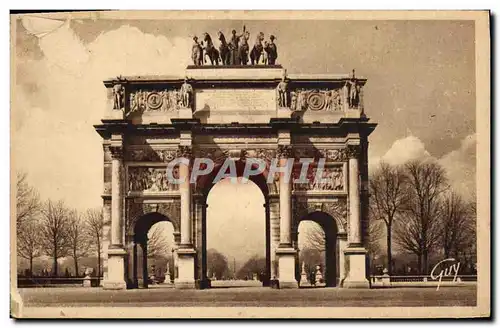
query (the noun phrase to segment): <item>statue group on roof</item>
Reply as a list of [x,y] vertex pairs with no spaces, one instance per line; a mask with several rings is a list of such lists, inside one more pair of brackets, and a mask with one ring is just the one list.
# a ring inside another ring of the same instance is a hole
[[210,35],[206,31],[203,35],[203,40],[199,41],[197,36],[193,36],[192,57],[192,61],[195,66],[209,65],[248,65],[249,61],[253,65],[275,65],[278,56],[277,51],[277,47],[274,41],[276,39],[274,35],[270,35],[269,41],[265,41],[264,34],[261,32],[257,35],[255,43],[250,51],[249,42],[250,34],[244,25],[242,34],[237,34],[236,30],[232,30],[231,37],[228,42],[221,31],[217,32],[219,43],[219,48],[217,49],[214,44]]

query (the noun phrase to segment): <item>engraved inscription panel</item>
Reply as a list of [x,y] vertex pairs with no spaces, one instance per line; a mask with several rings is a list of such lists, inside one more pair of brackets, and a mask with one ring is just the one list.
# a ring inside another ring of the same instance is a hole
[[196,110],[215,111],[221,111],[228,112],[233,111],[242,112],[250,114],[260,111],[276,110],[276,95],[275,90],[241,89],[219,89],[215,90],[209,89],[203,90],[196,90]]

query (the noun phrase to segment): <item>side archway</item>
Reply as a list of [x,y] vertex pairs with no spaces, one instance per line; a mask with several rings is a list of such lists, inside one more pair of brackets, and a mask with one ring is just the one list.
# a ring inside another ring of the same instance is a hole
[[[174,239],[179,230],[179,227],[176,221],[171,219],[163,214],[158,212],[150,212],[140,216],[136,219],[132,229],[132,239],[133,247],[131,257],[132,266],[129,266],[132,288],[147,288],[151,282],[149,278],[152,273],[149,266],[148,261],[150,253],[155,251],[151,247],[148,235],[154,225],[161,222],[168,222],[172,223],[174,234]],[[175,277],[176,271],[175,255],[174,251],[177,246],[177,239],[174,244],[170,245],[172,252],[172,259],[174,262],[172,267],[174,271],[172,276]],[[166,236],[159,236],[156,238],[166,238]],[[165,277],[165,279],[169,279],[172,277]]]

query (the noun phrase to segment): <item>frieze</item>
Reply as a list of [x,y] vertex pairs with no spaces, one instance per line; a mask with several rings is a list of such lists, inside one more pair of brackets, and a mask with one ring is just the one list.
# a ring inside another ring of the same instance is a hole
[[296,147],[295,150],[295,157],[297,160],[301,158],[313,158],[315,159],[324,158],[326,162],[343,162],[349,160],[349,152],[347,148],[331,149],[320,149],[312,147]]
[[176,158],[177,154],[177,149],[163,149],[141,148],[135,149],[129,149],[126,153],[126,160],[131,161],[136,161],[157,162],[169,162]]
[[[153,192],[173,191],[178,190],[178,184],[174,184],[170,183],[167,174],[167,168],[135,167],[128,167],[128,190],[134,192],[140,191]],[[175,167],[172,172],[175,179],[178,173]]]
[[273,158],[276,158],[277,154],[276,149],[257,148],[251,149],[232,149],[210,148],[199,148],[194,150],[196,157],[204,158],[208,158],[212,160],[216,163],[221,163],[227,158],[233,158],[243,160],[247,158],[257,158],[263,160],[267,163],[270,163]]

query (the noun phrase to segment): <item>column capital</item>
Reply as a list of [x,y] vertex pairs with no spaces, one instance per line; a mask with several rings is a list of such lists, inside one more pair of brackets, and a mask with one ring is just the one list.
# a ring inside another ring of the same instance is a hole
[[192,158],[192,148],[191,146],[179,145],[178,149],[177,150],[177,157],[182,157],[190,159]]
[[123,147],[120,145],[111,145],[110,144],[109,149],[111,156],[112,159],[122,159],[123,157]]
[[353,158],[358,159],[361,153],[361,149],[360,145],[348,145],[346,149],[346,154],[349,159]]
[[278,148],[276,154],[278,159],[279,158],[289,158],[293,157],[293,147],[290,145],[278,145]]

